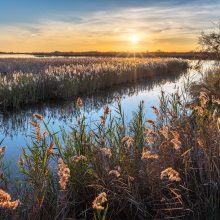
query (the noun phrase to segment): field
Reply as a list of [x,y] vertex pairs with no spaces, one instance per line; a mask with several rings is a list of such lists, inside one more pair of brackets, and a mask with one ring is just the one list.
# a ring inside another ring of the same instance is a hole
[[162,75],[181,74],[186,70],[188,65],[186,61],[179,59],[168,58],[164,59],[157,58],[153,59],[139,58],[111,58],[79,57],[77,58],[56,58],[4,59],[0,59],[0,101],[2,109],[11,108],[18,108],[23,105],[37,103],[52,99],[55,100],[72,99],[84,94],[90,94],[101,89],[106,89],[116,85],[131,83],[135,83],[148,77],[155,77],[158,75]]

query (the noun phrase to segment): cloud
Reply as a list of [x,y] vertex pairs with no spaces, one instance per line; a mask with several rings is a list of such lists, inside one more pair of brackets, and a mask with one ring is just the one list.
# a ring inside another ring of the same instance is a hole
[[[133,33],[137,33],[140,37],[141,41],[136,50],[145,48],[149,50],[162,49],[166,50],[178,48],[180,50],[186,50],[193,49],[196,43],[197,38],[201,31],[212,29],[212,21],[218,21],[220,12],[220,4],[216,2],[208,3],[199,1],[187,2],[181,5],[177,1],[172,5],[167,1],[165,1],[159,6],[152,5],[143,7],[121,7],[117,9],[108,8],[104,10],[100,9],[97,11],[87,11],[86,13],[74,15],[69,12],[52,13],[48,16],[42,17],[36,21],[2,25],[1,32],[3,33],[0,37],[0,42],[9,42],[15,41],[12,45],[18,44],[23,41],[26,41],[26,45],[28,49],[37,50],[65,50],[69,47],[69,50],[84,50],[93,48],[98,50],[105,50],[109,49],[116,50],[126,50],[129,46],[128,37]],[[48,45],[45,49],[46,41]]]

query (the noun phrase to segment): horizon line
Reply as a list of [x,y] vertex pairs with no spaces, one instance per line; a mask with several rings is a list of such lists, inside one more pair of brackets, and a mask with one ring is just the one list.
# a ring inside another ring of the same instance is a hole
[[0,51],[0,54],[35,54],[40,53],[44,54],[51,53],[132,53],[130,54],[137,53],[197,53],[201,51],[190,50],[188,51],[165,51],[161,50],[149,51],[100,51],[92,50],[90,51],[39,51],[25,52],[7,51]]

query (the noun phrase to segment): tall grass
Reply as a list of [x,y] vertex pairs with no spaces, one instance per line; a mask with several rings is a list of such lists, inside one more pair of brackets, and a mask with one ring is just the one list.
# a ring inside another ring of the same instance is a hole
[[[194,95],[197,101],[190,104],[182,102],[178,93],[167,96],[163,93],[160,99],[160,108],[151,107],[157,117],[156,121],[146,119],[144,113],[144,102],[140,103],[138,112],[134,113],[132,121],[128,124],[125,123],[125,117],[119,98],[116,98],[117,104],[114,109],[104,108],[95,129],[91,130],[81,109],[83,105],[82,99],[78,99],[75,106],[77,110],[71,132],[61,131],[61,136],[51,132],[41,115],[35,114],[31,123],[33,128],[32,141],[27,148],[22,148],[21,157],[18,163],[20,167],[20,175],[18,180],[10,181],[10,173],[7,165],[4,160],[5,147],[0,149],[0,218],[7,219],[121,219],[219,219],[220,193],[219,189],[220,179],[220,118],[219,114],[220,102],[218,95],[218,84],[207,78],[218,80],[218,73],[212,75],[208,75],[196,89]],[[110,111],[116,111],[117,116],[113,117]],[[7,192],[11,193],[12,197]]]
[[220,98],[220,68],[218,67],[215,68],[207,72],[200,82],[195,82],[191,87],[191,92],[193,96],[198,98],[199,97],[199,93],[200,91],[204,91],[210,95],[214,95],[215,97]]
[[[199,96],[199,102],[189,105],[181,101],[178,93],[167,96],[163,93],[160,99],[160,108],[151,107],[157,117],[156,121],[146,119],[144,115],[144,102],[140,103],[138,112],[134,113],[132,121],[128,124],[125,123],[125,117],[119,98],[116,98],[117,104],[114,109],[104,108],[95,129],[91,130],[86,123],[85,117],[81,111],[83,103],[81,99],[77,99],[75,122],[70,133],[62,131],[62,139],[55,133],[51,132],[41,115],[35,114],[32,124],[33,128],[32,141],[27,149],[23,149],[19,163],[22,175],[19,185],[14,185],[13,198],[20,200],[20,205],[14,210],[3,208],[2,216],[6,218],[12,216],[17,219],[124,219],[218,219],[220,215],[219,211],[220,201],[220,153],[219,149],[220,137],[220,121],[219,112],[220,100],[202,91]],[[0,187],[7,192],[9,189],[5,184]],[[118,116],[112,117],[111,111],[116,111]]]
[[133,83],[150,76],[179,74],[186,70],[187,66],[187,62],[182,60],[174,59],[168,59],[116,58],[90,58],[58,59],[23,59],[7,60],[1,68],[2,73],[0,75],[0,105],[4,108],[18,108],[25,104],[36,103],[52,99],[56,100],[65,99],[71,99],[82,94],[90,94],[98,90],[108,88],[117,85],[129,83]]

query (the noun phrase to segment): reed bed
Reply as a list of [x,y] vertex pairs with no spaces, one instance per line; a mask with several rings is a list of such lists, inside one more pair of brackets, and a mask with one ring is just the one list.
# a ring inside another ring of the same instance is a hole
[[98,90],[109,88],[116,85],[130,83],[134,83],[148,77],[155,77],[160,74],[164,75],[179,74],[183,72],[187,69],[187,62],[179,59],[166,59],[122,58],[108,58],[83,57],[79,58],[59,58],[15,59],[0,59],[0,104],[2,108],[18,108],[25,104],[37,103],[52,99],[55,100],[72,99],[81,95],[82,94],[91,94]]
[[[28,149],[22,148],[21,158],[18,162],[22,176],[12,183],[6,175],[8,169],[4,161],[5,148],[1,148],[1,177],[0,206],[2,210],[0,217],[6,219],[106,219],[218,219],[220,215],[219,211],[220,201],[220,153],[219,149],[220,137],[220,118],[219,113],[220,99],[201,90],[198,98],[198,102],[184,103],[177,92],[167,97],[163,92],[160,101],[160,108],[151,107],[157,117],[155,121],[146,119],[144,115],[144,102],[140,103],[138,111],[133,115],[133,119],[129,124],[125,124],[125,116],[120,102],[120,98],[116,97],[117,104],[114,109],[104,108],[95,129],[90,129],[81,110],[84,102],[79,98],[75,105],[77,110],[74,124],[70,133],[63,131],[61,138],[55,133],[51,132],[43,118],[40,114],[34,114],[32,124],[33,128],[32,143],[28,144]],[[118,116],[112,117],[111,111],[116,111]],[[12,192],[9,198],[8,191]]]

